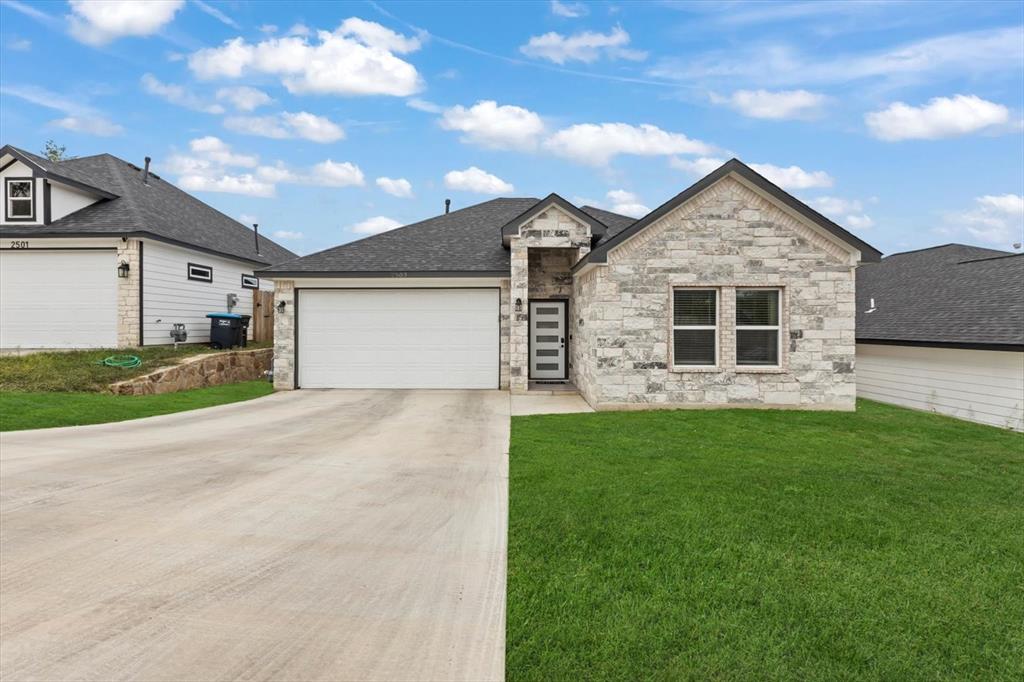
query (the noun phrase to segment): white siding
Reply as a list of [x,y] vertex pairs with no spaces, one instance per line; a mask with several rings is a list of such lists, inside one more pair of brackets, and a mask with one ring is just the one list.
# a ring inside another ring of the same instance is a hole
[[[226,297],[229,292],[238,295],[238,304],[231,312],[252,315],[252,290],[241,287],[241,273],[253,274],[254,265],[150,240],[144,240],[143,255],[143,336],[145,345],[171,344],[170,332],[176,322],[184,323],[188,332],[188,342],[205,342],[209,340],[209,320],[205,317],[208,312],[227,312]],[[187,279],[187,266],[189,262],[211,267],[213,271],[213,283]]]
[[936,412],[980,423],[1024,431],[1024,352],[995,351],[870,344],[857,344],[857,360],[856,371],[858,396],[912,408]]
[[51,206],[50,211],[50,218],[52,222],[92,204],[98,200],[96,197],[55,182],[51,182],[50,195]]

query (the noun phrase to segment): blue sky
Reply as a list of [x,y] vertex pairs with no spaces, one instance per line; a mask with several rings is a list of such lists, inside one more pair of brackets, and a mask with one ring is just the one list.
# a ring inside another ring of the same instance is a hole
[[297,252],[307,253],[440,213],[447,196],[456,208],[499,196],[543,196],[553,191],[574,201],[637,215],[655,207],[734,155],[887,253],[959,240],[1008,250],[1024,230],[1024,2],[796,2],[770,3],[612,2],[461,3],[176,1],[136,3],[0,1],[0,115],[3,142],[37,151],[52,137],[77,156],[108,152],[137,163],[152,155],[155,171],[233,217],[253,223]]

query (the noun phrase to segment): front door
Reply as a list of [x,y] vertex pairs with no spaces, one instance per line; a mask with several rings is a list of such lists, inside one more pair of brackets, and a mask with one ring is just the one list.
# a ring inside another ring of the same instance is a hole
[[530,363],[530,378],[544,380],[563,380],[568,378],[566,356],[566,339],[567,301],[529,301]]

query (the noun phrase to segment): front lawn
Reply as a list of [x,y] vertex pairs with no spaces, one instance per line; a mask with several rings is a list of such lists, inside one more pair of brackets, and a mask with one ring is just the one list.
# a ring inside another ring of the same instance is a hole
[[843,679],[848,680],[1024,679],[1024,435],[862,400],[856,414],[744,410],[631,412],[515,417],[512,422],[508,572],[507,676],[511,680]]
[[[106,349],[60,352],[42,352],[19,356],[0,356],[0,392],[13,391],[40,392],[86,392],[106,390],[109,384],[145,374],[167,366],[173,365],[188,357],[203,353],[224,352],[214,350],[205,344],[186,344],[175,348],[170,345],[123,349]],[[136,355],[143,363],[135,368],[127,369],[103,365],[102,360],[113,355]],[[254,344],[248,346],[249,350],[261,347],[270,347],[268,343]]]
[[45,393],[0,392],[0,431],[4,431],[113,422],[196,409],[246,400],[264,396],[273,392],[273,386],[268,381],[249,381],[173,393],[137,396],[121,396],[104,393]]

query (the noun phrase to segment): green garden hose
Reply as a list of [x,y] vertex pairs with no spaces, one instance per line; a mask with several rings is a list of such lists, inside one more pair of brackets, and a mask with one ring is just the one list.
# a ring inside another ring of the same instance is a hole
[[124,369],[131,369],[139,366],[143,363],[139,357],[132,355],[112,355],[97,363],[112,367],[116,367]]

